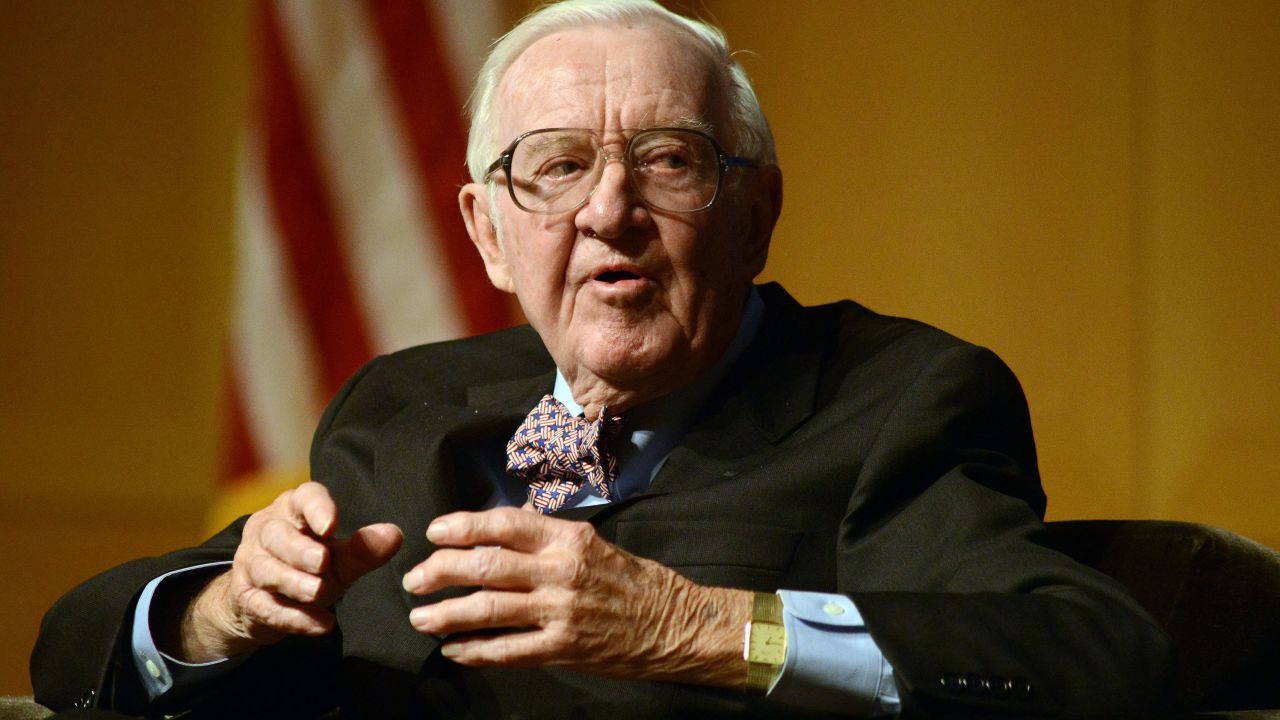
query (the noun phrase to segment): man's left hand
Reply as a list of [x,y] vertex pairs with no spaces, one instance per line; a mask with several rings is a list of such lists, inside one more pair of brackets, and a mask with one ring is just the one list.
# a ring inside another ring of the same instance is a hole
[[751,592],[699,585],[658,563],[628,553],[600,538],[589,523],[562,520],[512,508],[500,508],[482,512],[449,514],[434,520],[426,531],[429,540],[441,548],[403,576],[406,590],[422,596],[450,586],[479,586],[477,592],[413,609],[409,620],[419,632],[448,636],[441,652],[459,664],[522,667],[555,665],[590,673],[630,679],[651,679],[738,688],[745,683],[745,662],[742,658],[742,630],[750,615]]

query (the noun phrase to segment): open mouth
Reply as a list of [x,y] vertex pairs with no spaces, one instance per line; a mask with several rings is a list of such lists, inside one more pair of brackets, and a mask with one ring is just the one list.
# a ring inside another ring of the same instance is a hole
[[595,278],[596,281],[608,283],[615,283],[628,280],[637,280],[641,277],[635,273],[624,270],[609,270],[599,274]]

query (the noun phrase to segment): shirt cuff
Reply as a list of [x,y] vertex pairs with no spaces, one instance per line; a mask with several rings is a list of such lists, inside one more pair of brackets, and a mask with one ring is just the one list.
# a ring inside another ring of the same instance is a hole
[[133,617],[131,640],[133,661],[149,700],[154,701],[177,686],[184,689],[218,678],[241,664],[248,654],[202,663],[186,663],[161,652],[156,646],[151,627],[151,607],[156,592],[165,580],[180,575],[214,568],[229,567],[232,562],[224,561],[204,564],[172,571],[155,578],[146,585],[139,597]]
[[787,641],[786,659],[781,674],[768,694],[769,698],[788,705],[820,711],[846,713],[868,716],[897,715],[900,704],[891,666],[866,628],[855,604],[847,595],[780,590]]

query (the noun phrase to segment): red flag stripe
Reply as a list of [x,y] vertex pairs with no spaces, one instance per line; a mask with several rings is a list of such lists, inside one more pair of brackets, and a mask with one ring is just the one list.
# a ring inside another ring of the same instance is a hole
[[254,472],[262,467],[261,459],[247,426],[241,394],[243,386],[239,381],[231,362],[224,362],[223,374],[228,390],[224,399],[223,414],[223,457],[220,477],[233,481],[246,479]]
[[325,395],[330,395],[372,355],[364,324],[363,308],[359,306],[340,247],[330,199],[314,158],[311,132],[304,115],[289,59],[283,42],[279,17],[273,4],[263,4],[263,75],[259,98],[264,140],[266,182],[291,280],[294,285],[318,359]]
[[239,257],[232,328],[225,377],[223,472],[227,481],[260,473],[291,473],[306,467],[306,444],[323,400],[374,353],[417,341],[495,329],[510,323],[512,312],[505,295],[491,287],[457,210],[456,192],[464,177],[465,136],[454,64],[468,65],[493,30],[493,9],[481,0],[451,0],[440,7],[420,0],[363,0],[346,6],[257,0],[256,67],[258,78],[240,183]]
[[464,165],[466,138],[460,114],[461,103],[450,81],[445,54],[425,3],[388,0],[368,0],[369,15],[373,18],[400,113],[402,129],[410,143],[426,206],[441,235],[435,239],[447,259],[458,302],[472,333],[488,332],[511,324],[509,299],[489,283],[483,264],[467,235],[463,221],[456,210],[458,186],[467,181]]

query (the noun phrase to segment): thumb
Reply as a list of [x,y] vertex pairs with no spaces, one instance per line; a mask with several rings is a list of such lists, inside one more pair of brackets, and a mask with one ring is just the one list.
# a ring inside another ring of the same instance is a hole
[[331,548],[334,573],[343,588],[348,587],[366,573],[386,563],[402,545],[403,533],[395,524],[381,523],[366,526],[356,531],[350,538],[332,543]]

